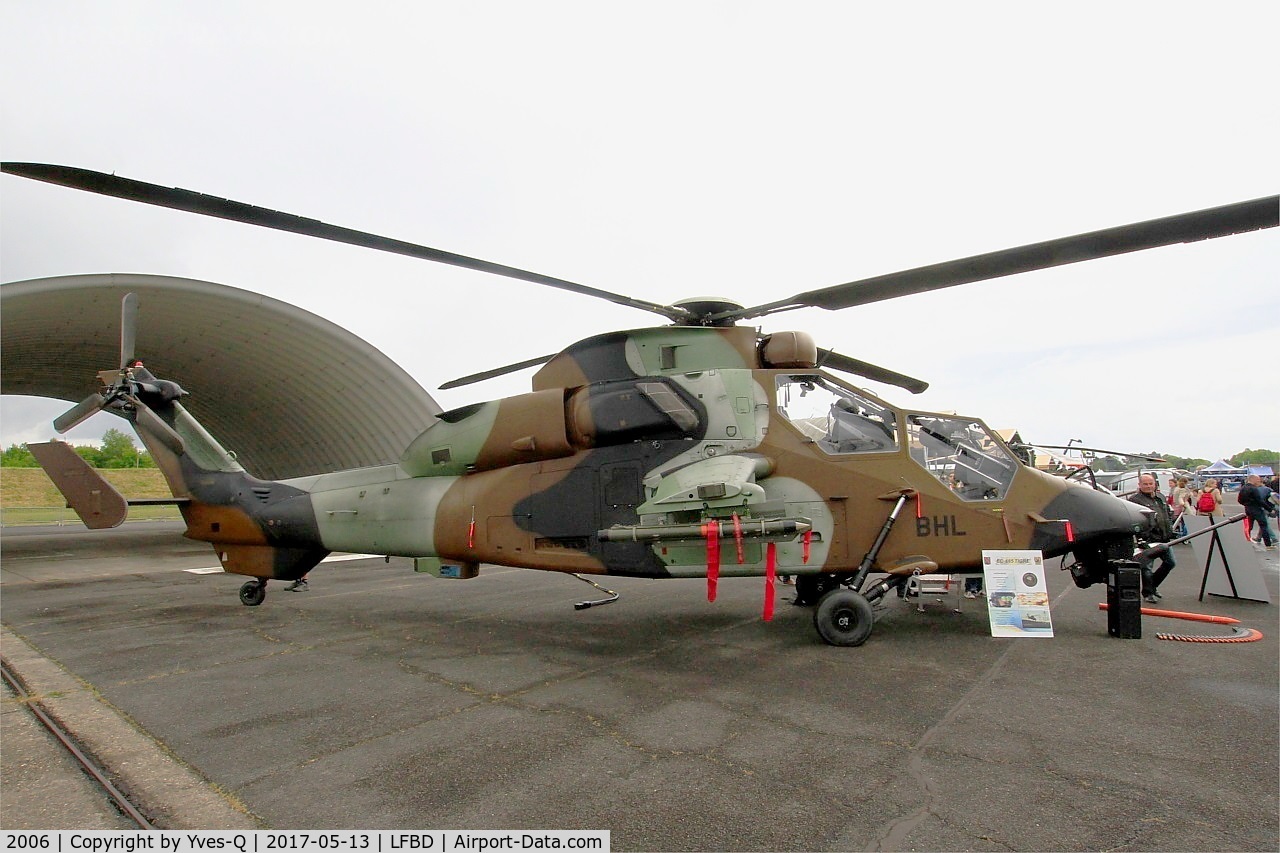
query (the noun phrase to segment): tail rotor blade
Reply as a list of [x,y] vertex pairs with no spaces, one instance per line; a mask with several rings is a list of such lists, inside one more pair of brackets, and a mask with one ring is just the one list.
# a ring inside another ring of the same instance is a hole
[[172,452],[180,455],[185,452],[185,445],[178,433],[148,407],[135,399],[131,399],[135,406],[135,414],[137,426],[153,435]]
[[102,409],[106,401],[102,394],[94,393],[54,420],[53,425],[58,434],[64,434]]
[[122,301],[120,334],[121,332],[121,362],[120,367],[123,371],[134,360],[135,352],[136,329],[138,298],[136,294],[131,292],[125,295]]

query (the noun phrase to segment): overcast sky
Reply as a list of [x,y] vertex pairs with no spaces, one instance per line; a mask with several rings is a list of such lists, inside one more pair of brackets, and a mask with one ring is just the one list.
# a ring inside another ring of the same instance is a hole
[[[710,294],[754,306],[812,289],[963,256],[1272,194],[1277,192],[1276,3],[933,4],[686,2],[42,3],[3,0],[2,159],[66,164],[208,193],[502,263],[661,303]],[[1280,389],[1275,368],[1280,329],[1280,229],[1052,269],[838,312],[809,308],[762,319],[764,330],[809,329],[822,345],[932,382],[924,395],[867,384],[894,404],[973,415],[1032,440],[1216,458],[1250,447],[1280,447]],[[555,351],[589,334],[661,323],[655,315],[520,282],[0,176],[0,276],[5,281],[80,273],[152,273],[197,278],[268,294],[343,325],[397,361],[447,408],[527,391],[531,371],[445,393],[437,385],[461,375]],[[3,398],[0,444],[46,439],[64,403]],[[122,421],[99,414],[71,436],[90,439]]]

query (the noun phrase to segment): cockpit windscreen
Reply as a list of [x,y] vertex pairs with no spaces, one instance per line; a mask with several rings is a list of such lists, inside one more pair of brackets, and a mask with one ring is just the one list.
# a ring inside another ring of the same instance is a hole
[[1000,442],[992,436],[981,422],[961,416],[915,413],[908,413],[907,422],[911,458],[966,500],[999,500],[1005,497],[1019,464]]
[[799,374],[778,376],[778,406],[781,413],[801,432],[813,440],[824,452],[835,455],[861,453],[892,452],[898,449],[898,425],[896,413],[879,402],[831,382],[820,375]]

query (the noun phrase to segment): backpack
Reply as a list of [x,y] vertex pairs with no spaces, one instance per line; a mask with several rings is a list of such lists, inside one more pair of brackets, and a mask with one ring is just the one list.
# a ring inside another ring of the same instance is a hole
[[1196,508],[1199,512],[1206,513],[1212,513],[1216,508],[1216,502],[1211,491],[1206,491],[1201,493],[1196,504]]

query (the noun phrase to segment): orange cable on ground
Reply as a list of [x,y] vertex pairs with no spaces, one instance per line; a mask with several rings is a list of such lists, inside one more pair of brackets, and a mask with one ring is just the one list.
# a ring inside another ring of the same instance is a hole
[[[1157,639],[1173,641],[1200,643],[1246,643],[1261,640],[1264,636],[1260,631],[1236,627],[1241,620],[1230,617],[1166,610],[1155,608],[1141,608],[1140,612],[1145,615],[1231,625],[1232,634],[1225,636],[1187,635],[1162,632],[1156,634]],[[1104,602],[1098,604],[1100,610],[1109,610],[1108,604]]]
[[1167,633],[1157,633],[1156,638],[1163,640],[1200,643],[1245,643],[1257,641],[1263,638],[1263,634],[1255,629],[1243,629],[1233,626],[1231,630],[1236,633],[1226,636],[1183,635]]
[[[1231,617],[1210,615],[1143,607],[1141,611],[1142,615],[1183,619],[1191,621],[1198,621],[1222,624],[1239,624],[1240,620]],[[1105,601],[1097,606],[1102,610],[1108,610],[1108,605]]]

